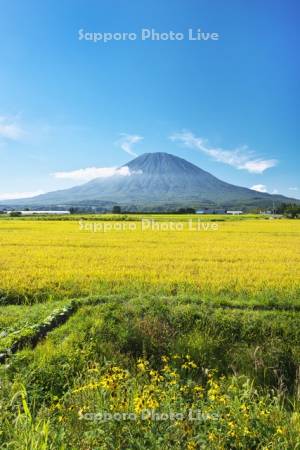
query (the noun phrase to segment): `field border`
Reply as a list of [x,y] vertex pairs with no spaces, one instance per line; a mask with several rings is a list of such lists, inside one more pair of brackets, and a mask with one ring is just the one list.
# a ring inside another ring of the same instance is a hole
[[[17,352],[28,346],[34,348],[48,333],[64,324],[69,318],[83,306],[96,305],[103,303],[107,303],[112,300],[117,301],[125,301],[140,297],[128,297],[116,294],[116,295],[101,295],[72,299],[63,307],[55,310],[41,322],[28,327],[19,331],[15,332],[16,338],[12,345],[8,348],[0,349],[0,364],[3,364],[11,356]],[[210,302],[194,297],[191,298],[187,297],[182,298],[178,297],[178,301],[188,304],[193,304],[215,310],[220,309],[226,310],[255,311],[262,311],[269,312],[274,311],[292,313],[300,313],[300,305],[290,305],[286,306],[282,305],[236,304],[232,304],[224,302]],[[165,301],[177,299],[173,296],[161,296],[160,299]],[[150,296],[146,299],[157,298],[159,296]]]

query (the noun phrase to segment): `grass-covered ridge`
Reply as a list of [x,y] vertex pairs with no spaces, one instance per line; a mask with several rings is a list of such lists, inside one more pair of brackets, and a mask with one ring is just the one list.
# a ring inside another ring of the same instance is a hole
[[[2,437],[3,441],[15,442],[15,448],[88,448],[96,448],[101,440],[104,449],[112,449],[117,445],[133,448],[158,448],[157,439],[166,448],[199,448],[206,441],[209,448],[257,448],[263,444],[272,448],[295,448],[299,441],[298,407],[296,402],[298,386],[297,372],[300,350],[299,320],[298,313],[245,311],[232,311],[225,313],[218,308],[213,309],[190,302],[183,303],[168,299],[154,299],[144,302],[140,299],[130,300],[95,298],[85,302],[65,324],[49,333],[46,340],[41,341],[35,349],[24,349],[10,358],[8,366],[1,368],[4,428]],[[138,419],[98,421],[100,414],[135,413]],[[169,414],[175,411],[184,415],[184,419],[156,421],[151,418],[153,414]],[[187,417],[190,410],[199,410],[201,416],[198,421],[190,421]],[[144,410],[151,415],[149,420],[139,420]]]

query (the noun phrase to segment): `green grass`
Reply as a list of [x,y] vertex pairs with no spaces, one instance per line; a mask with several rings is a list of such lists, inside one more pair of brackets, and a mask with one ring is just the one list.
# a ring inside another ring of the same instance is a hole
[[10,305],[0,306],[0,342],[6,335],[21,329],[39,322],[42,320],[55,309],[61,306],[65,303],[65,300],[58,301],[54,301],[46,302],[38,304],[30,305]]
[[[110,359],[118,362],[131,361],[145,354],[157,363],[163,354],[189,353],[199,366],[218,370],[219,374],[229,375],[233,373],[252,377],[259,385],[277,388],[284,383],[285,389],[293,393],[296,388],[296,374],[300,353],[300,340],[299,313],[283,312],[227,311],[225,315],[222,309],[215,309],[191,303],[184,304],[168,299],[152,299],[146,302],[139,299],[121,302],[118,298],[107,302],[103,299],[98,300],[104,303],[84,306],[65,324],[51,332],[35,349],[25,349],[12,357],[7,372],[12,379],[17,376],[24,381],[34,372],[34,384],[29,383],[36,395],[61,395],[64,390],[91,360],[101,360]],[[56,381],[49,383],[51,372]],[[50,390],[45,389],[44,383],[50,386]],[[37,376],[41,384],[37,385]],[[60,375],[56,379],[57,370]],[[59,360],[64,362],[61,367]]]
[[[297,448],[299,437],[296,418],[299,411],[297,400],[298,383],[297,372],[300,356],[300,338],[299,313],[291,312],[236,310],[225,310],[174,298],[124,299],[111,297],[84,299],[80,308],[66,323],[53,331],[33,349],[24,349],[11,357],[6,367],[2,367],[0,372],[2,381],[1,398],[3,425],[2,444],[4,449],[7,442],[13,443],[14,448],[60,448],[71,449],[99,448],[103,449],[124,448],[198,448],[206,441],[207,448],[258,448],[262,444],[271,449]],[[136,405],[134,398],[144,395],[151,380],[147,374],[139,374],[139,358],[149,361],[149,369],[162,371],[164,355],[177,355],[181,357],[172,364],[172,370],[179,373],[174,385],[167,376],[161,384],[160,391],[169,394],[160,400],[159,412],[186,410],[191,406],[221,418],[222,422],[209,420],[205,426],[185,421],[182,427],[175,423],[131,422],[92,422],[78,418],[82,412],[117,411],[128,392],[127,410],[131,411]],[[113,392],[98,386],[99,380],[111,374],[111,366],[116,366],[130,374],[126,390],[122,384]],[[218,386],[218,403],[211,398],[208,373],[214,373],[213,378]],[[195,386],[203,386],[203,397],[196,402],[191,392]],[[196,367],[189,371],[181,369],[187,354]],[[235,434],[231,435],[230,423],[234,423]],[[249,417],[245,418],[242,413],[245,406]]]
[[[52,302],[47,303],[48,309],[43,304],[39,310],[36,305],[33,312],[29,311],[28,317],[20,317],[8,327],[4,328],[1,332],[0,339],[0,348],[1,358],[7,358],[3,355],[8,355],[28,345],[34,345],[38,340],[46,335],[49,331],[63,323],[78,307],[78,303],[74,301]],[[26,314],[26,307],[20,306],[15,308],[19,308],[18,314]],[[4,312],[5,314],[5,307],[3,307]]]

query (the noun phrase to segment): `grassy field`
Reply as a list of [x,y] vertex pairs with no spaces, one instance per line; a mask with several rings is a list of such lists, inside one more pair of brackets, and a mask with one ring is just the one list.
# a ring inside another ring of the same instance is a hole
[[[73,220],[73,221],[0,220],[0,295],[2,302],[15,303],[31,303],[38,301],[107,293],[124,293],[134,296],[138,293],[176,295],[200,295],[211,300],[222,297],[230,299],[246,299],[264,302],[299,302],[300,283],[299,278],[300,256],[296,249],[300,247],[300,229],[298,220],[227,220],[223,222],[207,222],[205,217],[199,224],[194,216],[192,225],[187,217],[180,217],[183,230],[155,230],[155,225],[144,224],[140,221],[116,221],[100,222]],[[175,222],[173,217],[164,216],[161,227]],[[211,228],[196,230],[197,226],[206,226]]]
[[[178,215],[73,216],[58,220],[51,218],[0,218],[0,349],[8,353],[0,369],[1,449],[125,449],[300,449],[300,254],[300,222],[296,220],[270,220],[260,216],[225,217],[216,215],[204,217]],[[16,341],[21,343],[11,354],[10,348]],[[66,310],[69,317],[59,321]]]

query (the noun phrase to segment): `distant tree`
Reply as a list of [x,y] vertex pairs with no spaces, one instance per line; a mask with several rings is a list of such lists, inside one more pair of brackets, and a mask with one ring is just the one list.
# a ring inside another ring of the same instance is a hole
[[178,214],[195,214],[195,212],[196,212],[194,208],[189,208],[189,207],[187,208],[179,208],[177,211]]
[[286,203],[282,203],[282,204],[278,206],[276,212],[277,212],[284,215],[285,216],[291,218],[297,218],[299,215],[300,217],[300,205],[298,204],[292,203],[288,204]]
[[290,218],[294,218],[293,219],[299,216],[300,216],[300,205],[292,204],[291,205],[287,205],[287,206],[284,211],[284,215]]
[[263,211],[262,210],[261,208],[252,208],[247,211],[249,214],[259,214]]
[[121,207],[117,205],[115,205],[114,207],[113,205],[112,213],[115,214],[120,214],[121,212]]
[[288,205],[285,203],[281,203],[281,204],[277,206],[277,213],[279,214],[283,214],[285,210]]

